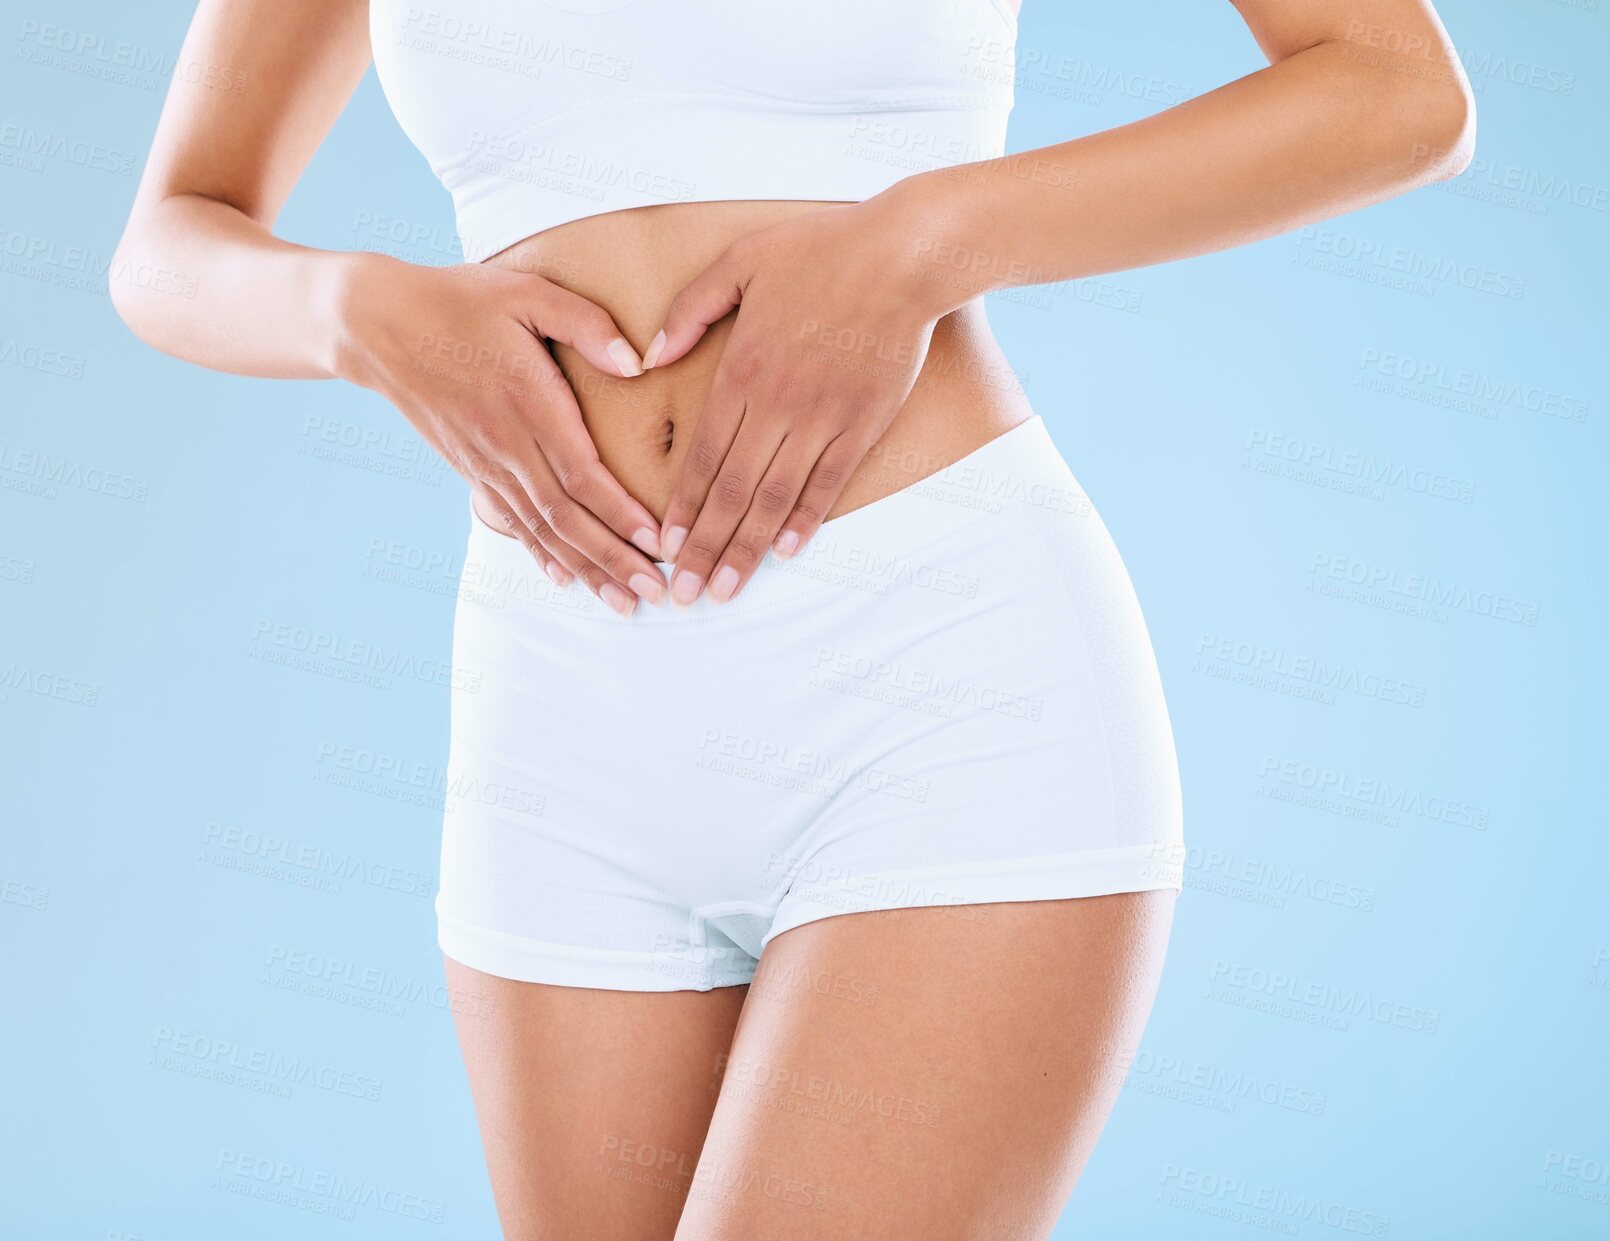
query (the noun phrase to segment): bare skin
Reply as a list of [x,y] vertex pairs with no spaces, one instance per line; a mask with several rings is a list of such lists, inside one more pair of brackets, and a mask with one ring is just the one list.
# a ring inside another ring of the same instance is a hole
[[[578,581],[618,611],[739,592],[766,556],[798,551],[824,520],[904,488],[1026,417],[977,299],[991,289],[1080,278],[1214,251],[1319,221],[1463,171],[1472,155],[1471,95],[1440,23],[1426,0],[1234,0],[1271,66],[1134,124],[1006,158],[908,178],[864,203],[677,203],[579,220],[526,239],[485,264],[438,268],[296,246],[271,231],[290,191],[370,62],[365,0],[202,0],[180,60],[228,68],[251,89],[221,95],[176,73],[114,269],[113,302],[130,327],[153,346],[204,366],[254,376],[345,379],[383,394],[469,483],[481,519],[519,539],[556,582]],[[506,1236],[701,1241],[882,1236],[966,1239],[1045,1236],[1083,1167],[1152,1002],[1173,902],[1163,893],[1060,901],[847,915],[796,928],[772,942],[752,987],[662,996],[510,983],[447,962],[453,986],[492,999],[458,1024]],[[477,365],[435,365],[420,341],[452,339],[521,363],[517,380]],[[841,1124],[809,1105],[812,1082],[842,1083],[873,1101]],[[873,366],[812,338],[813,322],[873,343]],[[856,1004],[786,979],[855,979],[877,1002]],[[196,296],[165,295],[177,273]],[[656,560],[677,566],[668,589]]]
[[[536,273],[609,310],[625,336],[639,351],[646,349],[673,297],[734,242],[776,224],[822,211],[825,204],[792,202],[717,202],[669,204],[584,218],[547,230],[490,258],[487,265],[514,272]],[[881,440],[850,475],[828,511],[832,518],[892,493],[951,463],[1031,415],[1030,407],[988,327],[981,300],[974,299],[936,322],[929,354],[907,400]],[[628,381],[613,377],[572,346],[554,344],[554,358],[577,396],[588,431],[606,468],[658,518],[664,515],[676,479],[683,468],[733,321],[719,321],[673,366],[658,367]],[[503,526],[494,508],[477,495],[476,511],[494,530]],[[849,361],[870,371],[884,365],[871,349]]]
[[[794,555],[837,507],[864,463],[911,399],[920,374],[956,367],[988,373],[999,364],[975,303],[989,289],[1072,279],[1205,253],[1319,221],[1463,171],[1473,153],[1474,113],[1468,82],[1428,0],[1235,0],[1271,66],[1139,122],[1036,150],[907,178],[863,203],[801,208],[781,221],[768,203],[744,219],[718,203],[668,204],[565,225],[555,280],[539,269],[423,268],[382,257],[313,250],[274,238],[271,227],[302,171],[370,60],[364,0],[202,0],[180,56],[185,63],[228,67],[252,88],[226,97],[176,74],[114,267],[113,301],[126,322],[153,346],[203,365],[250,375],[343,378],[382,393],[472,486],[480,510],[522,541],[556,582],[578,579],[623,615],[667,593],[652,557],[674,560],[671,599],[732,598],[767,554]],[[586,430],[622,424],[623,444],[660,434],[662,412],[623,395],[651,352],[668,376],[732,310],[731,347],[663,382],[695,421],[663,515],[644,507],[663,469],[621,479],[606,467]],[[921,435],[917,468],[884,484],[885,495],[1005,429],[988,382]],[[440,365],[421,342],[446,340],[523,364],[517,383],[481,365]],[[542,342],[572,347],[607,382],[564,383]],[[563,287],[567,269],[593,288],[620,287],[620,301],[605,308]],[[841,336],[871,343],[878,365],[846,365]],[[938,325],[960,314],[970,326],[949,358],[928,354],[957,336]],[[636,284],[619,285],[620,257],[607,243],[624,244]],[[169,297],[170,278],[185,275],[196,296]],[[714,254],[702,271],[681,256]]]
[[921,1237],[928,1241],[1047,1236],[1096,1143],[1141,1036],[1161,972],[1175,897],[1167,891],[1070,900],[899,910],[831,917],[781,934],[768,946],[751,987],[651,995],[550,987],[493,978],[448,959],[448,979],[456,994],[476,997],[457,1018],[505,1238],[511,1241],[583,1236],[600,1241],[840,1241],[847,1237]]
[[471,1085],[490,1178],[506,1241],[528,1238],[587,1238],[591,1241],[648,1241],[672,1238],[716,1102],[712,1071],[728,1048],[749,988],[735,987],[703,992],[640,993],[545,986],[495,978],[444,957],[447,982],[455,999],[455,1022]]

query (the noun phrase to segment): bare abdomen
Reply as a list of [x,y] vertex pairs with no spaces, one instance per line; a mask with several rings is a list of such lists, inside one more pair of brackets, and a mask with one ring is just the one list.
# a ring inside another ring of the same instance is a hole
[[[669,204],[584,218],[540,233],[505,250],[486,263],[540,275],[591,300],[609,312],[640,355],[648,346],[676,293],[736,239],[824,204],[804,202],[710,202]],[[948,465],[1022,420],[1030,410],[989,330],[981,302],[973,302],[937,323],[927,360],[908,401],[870,455],[852,477],[830,516],[836,516],[888,495]],[[556,360],[571,384],[602,460],[630,492],[661,519],[733,321],[730,317],[713,326],[687,357],[628,381],[600,373],[567,346],[553,346]],[[877,359],[846,358],[847,364],[877,365]]]

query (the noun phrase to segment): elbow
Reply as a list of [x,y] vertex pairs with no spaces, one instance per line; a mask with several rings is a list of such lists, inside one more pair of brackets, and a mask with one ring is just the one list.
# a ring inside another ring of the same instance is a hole
[[129,282],[119,277],[130,269],[130,253],[135,248],[133,219],[131,220],[120,239],[109,264],[107,286],[109,299],[117,315],[136,336],[140,335],[138,325],[139,300]]
[[1475,153],[1476,105],[1472,89],[1454,47],[1428,33],[1414,42],[1417,51],[1390,53],[1357,47],[1344,40],[1336,45],[1346,71],[1345,97],[1353,106],[1352,119],[1364,169],[1387,194],[1405,192],[1421,185],[1457,177],[1468,169]]
[[1396,133],[1396,154],[1404,189],[1457,177],[1469,168],[1474,155],[1476,131],[1476,108],[1473,93],[1456,55],[1449,49],[1446,63],[1437,65],[1435,73],[1403,75],[1400,89],[1390,93],[1390,132]]
[[108,297],[117,316],[138,340],[153,347],[153,302],[145,287],[151,284],[135,278],[137,273],[150,267],[143,257],[146,247],[137,217],[129,222],[110,260],[107,275]]
[[110,266],[110,274],[107,285],[109,299],[116,314],[126,327],[138,334],[135,321],[136,308],[127,286],[117,278],[116,273],[125,269],[125,261],[121,246],[113,254]]
[[1442,85],[1424,102],[1415,140],[1416,161],[1424,163],[1427,180],[1442,181],[1457,177],[1468,169],[1474,156],[1476,133],[1476,105],[1468,82],[1456,66],[1452,80]]

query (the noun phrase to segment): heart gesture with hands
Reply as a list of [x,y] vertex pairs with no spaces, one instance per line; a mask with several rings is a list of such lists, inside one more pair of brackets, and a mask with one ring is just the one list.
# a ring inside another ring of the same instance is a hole
[[935,324],[942,314],[899,258],[910,241],[893,215],[874,200],[826,207],[738,239],[675,297],[661,332],[645,352],[644,367],[667,366],[687,354],[711,324],[738,309],[660,529],[662,553],[672,563],[671,600],[685,607],[704,593],[723,603],[740,592],[768,550],[783,559],[798,553],[823,523],[850,477],[905,403],[926,356]]

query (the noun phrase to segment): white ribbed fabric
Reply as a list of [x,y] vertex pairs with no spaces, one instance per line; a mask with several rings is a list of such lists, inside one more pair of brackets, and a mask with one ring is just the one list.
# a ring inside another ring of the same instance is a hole
[[465,260],[480,261],[520,240],[571,219],[663,202],[756,199],[860,201],[913,173],[1000,156],[1012,102],[1015,18],[1002,0],[817,0],[808,4],[737,0],[371,0],[371,35],[378,77],[400,123],[453,197]]
[[985,917],[978,903],[1066,898],[1182,886],[1181,796],[1167,709],[1142,614],[1116,547],[1036,416],[930,478],[827,523],[797,558],[765,561],[734,601],[615,614],[579,585],[555,588],[520,544],[473,518],[455,621],[448,793],[437,908],[442,951],[479,971],[533,982],[624,990],[706,989],[749,981],[765,943],[790,929],[836,914],[915,906],[954,905],[957,918]]

